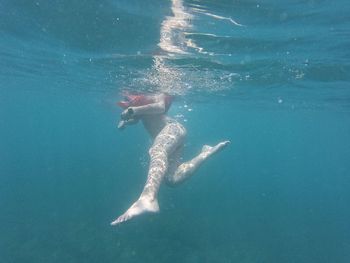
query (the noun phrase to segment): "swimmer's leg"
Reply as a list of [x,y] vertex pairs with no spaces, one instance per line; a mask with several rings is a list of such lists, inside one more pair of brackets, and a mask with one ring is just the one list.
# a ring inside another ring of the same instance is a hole
[[128,220],[134,217],[147,212],[159,212],[159,207],[157,197],[160,185],[168,169],[168,157],[183,143],[186,131],[182,125],[178,123],[171,123],[164,127],[163,129],[156,138],[153,145],[149,151],[150,157],[150,164],[147,181],[139,198],[126,212],[110,224],[115,225]]
[[228,145],[231,141],[223,141],[212,147],[207,145],[204,145],[200,154],[191,160],[182,164],[178,166],[174,173],[171,173],[166,177],[168,185],[173,186],[175,186],[183,182],[187,179],[193,175],[193,174],[203,163],[206,160],[214,154],[218,152]]

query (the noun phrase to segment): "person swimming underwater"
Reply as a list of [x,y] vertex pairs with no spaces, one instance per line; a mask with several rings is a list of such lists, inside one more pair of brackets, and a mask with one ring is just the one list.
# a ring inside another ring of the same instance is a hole
[[116,225],[129,220],[137,216],[147,212],[158,212],[159,208],[157,196],[161,184],[164,180],[168,186],[176,186],[192,176],[201,164],[211,156],[219,151],[229,144],[231,141],[223,141],[214,146],[203,145],[201,153],[188,162],[181,163],[181,159],[186,135],[186,129],[182,124],[166,115],[166,114],[172,103],[172,97],[165,94],[143,95],[134,95],[126,94],[126,100],[117,103],[124,110],[121,114],[121,119],[118,125],[118,129],[123,129],[130,125],[134,125],[141,120],[145,128],[154,140],[153,144],[149,150],[150,162],[147,180],[140,196],[136,202],[131,205],[128,210],[111,223],[111,225]]

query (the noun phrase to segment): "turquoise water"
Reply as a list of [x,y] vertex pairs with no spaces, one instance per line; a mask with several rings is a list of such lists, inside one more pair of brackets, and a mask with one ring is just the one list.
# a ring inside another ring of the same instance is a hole
[[[334,1],[155,1],[126,0],[110,1],[16,1],[2,0],[0,4],[0,236],[0,262],[285,262],[349,262],[350,258],[350,32],[350,3],[344,0]],[[176,98],[169,113],[188,128],[185,158],[193,157],[204,144],[214,144],[220,140],[231,139],[232,145],[206,163],[191,180],[177,188],[162,187],[159,196],[160,214],[146,215],[114,228],[108,224],[124,211],[138,196],[145,182],[148,164],[147,151],[152,142],[140,124],[121,132],[116,129],[120,111],[116,104],[123,91],[161,91],[173,94]]]

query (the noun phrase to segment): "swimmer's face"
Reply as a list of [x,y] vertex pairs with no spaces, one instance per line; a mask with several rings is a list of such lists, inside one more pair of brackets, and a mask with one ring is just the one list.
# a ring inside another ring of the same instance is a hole
[[116,104],[119,104],[117,105],[124,109],[128,108],[129,106],[130,108],[129,103],[130,102],[124,101],[120,101]]
[[133,106],[133,98],[132,100],[131,96],[125,96],[122,101],[119,101],[118,104],[121,108],[125,109],[129,107]]
[[150,103],[150,99],[147,96],[143,95],[126,95],[122,101],[118,102],[118,104],[121,108],[125,109],[129,107],[141,106]]

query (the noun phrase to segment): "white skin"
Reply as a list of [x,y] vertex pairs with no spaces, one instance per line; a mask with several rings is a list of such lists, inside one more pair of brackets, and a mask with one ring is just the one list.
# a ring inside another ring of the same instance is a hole
[[132,204],[128,210],[111,223],[111,225],[116,225],[129,220],[137,216],[147,212],[159,212],[159,207],[157,197],[160,186],[164,180],[169,186],[176,186],[192,176],[195,171],[199,168],[204,161],[214,154],[218,152],[230,143],[229,141],[223,141],[214,146],[203,145],[201,153],[188,162],[181,163],[180,160],[186,134],[186,129],[178,122],[166,116],[166,105],[165,94],[152,95],[152,103],[142,106],[130,107],[123,111],[121,115],[122,120],[117,127],[122,129],[126,126],[136,124],[140,119],[144,126],[154,140],[153,144],[149,151],[150,159],[150,164],[146,183],[140,196],[136,202]]

